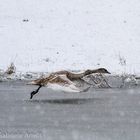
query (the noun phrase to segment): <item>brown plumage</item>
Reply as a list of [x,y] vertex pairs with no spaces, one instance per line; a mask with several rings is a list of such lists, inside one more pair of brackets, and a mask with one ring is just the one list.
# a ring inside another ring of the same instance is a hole
[[51,74],[47,77],[35,80],[29,83],[30,84],[36,85],[40,85],[44,86],[48,84],[49,83],[58,83],[63,84],[61,83],[66,84],[70,84],[69,80],[66,80],[62,78],[62,77],[55,74]]
[[65,71],[59,71],[52,74],[62,75],[63,74],[67,76],[69,78],[67,79],[74,80],[75,80],[83,78],[85,76],[89,75],[93,73],[105,73],[110,74],[110,72],[109,72],[104,68],[98,68],[100,69],[90,70],[86,70],[85,72],[79,73],[74,73],[67,71],[63,70]]
[[67,71],[63,70],[65,71],[59,71],[52,73],[47,77],[46,77],[39,79],[33,81],[28,84],[39,85],[39,88],[35,91],[31,92],[31,96],[30,98],[31,100],[33,96],[38,92],[41,87],[50,84],[48,85],[56,84],[63,87],[71,88],[73,92],[75,89],[75,92],[80,92],[80,90],[78,89],[73,81],[76,80],[80,80],[85,81],[82,79],[85,75],[86,76],[93,73],[106,73],[111,74],[104,68],[98,68],[100,69],[91,70],[87,70],[81,73],[74,73]]

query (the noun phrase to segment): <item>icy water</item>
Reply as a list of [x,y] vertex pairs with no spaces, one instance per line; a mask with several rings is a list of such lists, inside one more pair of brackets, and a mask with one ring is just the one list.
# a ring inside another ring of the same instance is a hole
[[140,139],[140,88],[136,86],[132,88],[126,88],[118,89],[120,88],[106,89],[92,89],[85,93],[71,93],[57,92],[46,88],[42,88],[37,96],[32,100],[29,99],[31,91],[37,88],[33,86],[26,85],[26,82],[20,81],[11,81],[9,82],[1,82],[0,85],[0,139],[27,139],[50,140],[136,140]]

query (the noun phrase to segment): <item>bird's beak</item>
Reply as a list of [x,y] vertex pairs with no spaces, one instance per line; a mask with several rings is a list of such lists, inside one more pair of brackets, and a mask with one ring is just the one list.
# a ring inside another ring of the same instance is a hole
[[108,72],[106,73],[110,74],[112,73]]

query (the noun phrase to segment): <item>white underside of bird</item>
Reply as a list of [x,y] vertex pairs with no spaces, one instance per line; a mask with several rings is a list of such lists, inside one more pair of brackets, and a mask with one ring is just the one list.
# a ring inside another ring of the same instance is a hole
[[53,83],[52,85],[52,83],[48,83],[46,86],[46,87],[51,89],[54,90],[58,91],[71,92],[80,92],[80,89],[73,85],[65,85],[57,84]]

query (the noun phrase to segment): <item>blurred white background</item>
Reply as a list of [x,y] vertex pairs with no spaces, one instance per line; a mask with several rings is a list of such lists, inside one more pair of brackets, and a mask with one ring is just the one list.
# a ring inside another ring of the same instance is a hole
[[132,73],[136,74],[140,73],[140,7],[140,1],[138,0],[91,0],[19,0],[0,0],[0,57],[1,55],[0,64],[0,69],[6,69],[8,65],[13,61],[16,66],[18,71],[23,71],[48,72],[63,69],[77,70],[90,68],[105,67],[113,73]]

